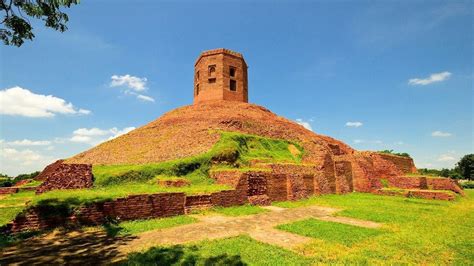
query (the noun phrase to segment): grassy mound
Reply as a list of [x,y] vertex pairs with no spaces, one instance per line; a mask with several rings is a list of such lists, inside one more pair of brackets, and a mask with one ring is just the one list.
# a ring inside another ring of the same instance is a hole
[[221,137],[218,143],[208,152],[197,156],[155,164],[133,165],[102,165],[94,166],[93,170],[95,178],[94,187],[103,187],[128,183],[142,183],[152,181],[156,181],[156,176],[175,177],[182,177],[188,179],[193,185],[202,184],[212,184],[213,180],[209,178],[209,170],[213,167],[243,168],[248,166],[252,160],[275,162],[286,162],[299,163],[303,154],[303,150],[298,144],[283,140],[266,138],[258,136],[231,132],[221,132]]

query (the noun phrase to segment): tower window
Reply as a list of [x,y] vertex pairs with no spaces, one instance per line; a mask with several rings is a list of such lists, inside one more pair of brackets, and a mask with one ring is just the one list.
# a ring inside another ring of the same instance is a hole
[[216,82],[216,78],[209,78],[208,81],[210,83],[215,83]]
[[230,82],[229,86],[231,91],[236,91],[237,87],[237,84],[235,80],[230,80]]
[[235,77],[235,73],[236,69],[234,67],[230,67],[229,71],[230,77]]
[[196,85],[196,95],[199,95],[199,85],[200,84]]
[[214,75],[216,70],[216,66],[214,65],[210,65],[208,68],[208,74],[209,76],[213,76]]

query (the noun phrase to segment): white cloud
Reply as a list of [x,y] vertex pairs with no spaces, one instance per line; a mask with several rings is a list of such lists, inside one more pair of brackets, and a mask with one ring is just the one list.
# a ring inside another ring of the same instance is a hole
[[432,83],[439,82],[446,80],[451,76],[451,73],[446,71],[445,72],[435,73],[431,74],[428,78],[421,79],[419,78],[415,78],[409,79],[408,83],[411,85],[427,85]]
[[369,140],[355,139],[353,142],[356,144],[366,143],[369,144],[382,144],[384,143],[380,140]]
[[144,91],[148,88],[146,88],[147,78],[141,78],[127,74],[125,75],[115,75],[111,76],[110,88],[111,87],[128,87],[126,88],[139,92]]
[[32,141],[34,140],[25,139],[21,140],[18,140],[5,143],[12,146],[46,146],[51,144],[51,141],[42,140]]
[[115,75],[111,76],[111,81],[109,85],[111,87],[118,87],[122,88],[122,92],[127,95],[134,95],[138,99],[145,102],[155,102],[155,99],[149,96],[140,93],[144,93],[147,89],[147,78],[141,78],[127,74],[125,75]]
[[51,163],[57,159],[49,156],[44,155],[29,149],[21,150],[10,148],[2,148],[0,155],[0,172],[9,174],[10,175],[17,175],[23,173],[29,173],[35,171],[41,170],[47,165]]
[[155,102],[154,98],[144,95],[140,94],[139,95],[138,93],[137,98],[144,101]]
[[448,137],[452,136],[452,134],[447,132],[437,131],[435,131],[431,133],[431,136],[436,137]]
[[404,142],[402,141],[398,141],[393,144],[395,145],[404,145]]
[[345,126],[350,127],[357,127],[355,128],[360,127],[364,124],[361,122],[356,121],[354,122],[346,122]]
[[443,154],[438,157],[437,161],[444,162],[454,161],[457,159],[451,154]]
[[72,136],[69,140],[73,142],[90,144],[91,145],[96,145],[105,141],[113,139],[119,136],[127,133],[135,129],[135,127],[128,127],[121,129],[114,127],[109,129],[91,128],[90,129],[86,128],[80,128],[74,131]]
[[77,110],[72,103],[68,103],[63,99],[50,95],[46,95],[36,94],[26,89],[16,86],[8,89],[0,90],[0,114],[9,115],[15,115],[29,117],[52,117],[58,114],[89,114],[90,110],[81,109]]
[[[305,128],[311,131],[313,131],[313,130],[309,122],[308,121],[304,121],[303,119],[298,118],[297,120],[296,118],[296,123],[303,126]],[[312,122],[314,120],[312,119],[308,120]]]

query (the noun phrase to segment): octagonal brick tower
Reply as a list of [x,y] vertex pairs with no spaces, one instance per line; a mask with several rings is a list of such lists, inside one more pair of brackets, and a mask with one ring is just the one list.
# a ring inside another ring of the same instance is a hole
[[226,49],[221,48],[202,52],[196,61],[195,65],[194,82],[194,104],[198,104],[204,102],[222,100],[233,101],[248,102],[248,94],[247,65],[242,54]]

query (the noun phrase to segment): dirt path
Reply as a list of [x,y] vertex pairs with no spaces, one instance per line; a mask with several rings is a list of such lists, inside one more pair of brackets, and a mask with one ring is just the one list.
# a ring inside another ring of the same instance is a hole
[[66,232],[56,232],[27,240],[17,245],[0,250],[0,265],[33,265],[96,264],[108,263],[124,259],[128,253],[145,250],[153,246],[181,244],[236,236],[246,234],[259,241],[289,249],[293,249],[300,245],[310,242],[311,238],[306,237],[275,229],[277,225],[310,218],[342,223],[371,228],[378,228],[381,224],[344,217],[333,216],[339,209],[313,206],[287,209],[271,206],[267,206],[269,212],[253,215],[237,217],[230,217],[214,215],[210,216],[195,215],[199,222],[192,224],[171,228],[146,232],[135,236],[109,238],[104,232],[84,232],[80,231]]
[[376,228],[382,225],[377,223],[344,217],[336,217],[332,215],[339,210],[333,208],[321,207],[316,206],[287,209],[271,206],[266,207],[270,212],[247,216],[239,217],[211,216],[196,216],[201,222],[173,228],[142,233],[135,239],[118,249],[125,253],[145,250],[153,246],[162,245],[183,244],[193,242],[223,238],[246,234],[259,241],[282,247],[288,249],[292,249],[302,244],[310,242],[311,238],[306,237],[274,229],[277,225],[305,219],[312,218],[364,227],[371,228]]

